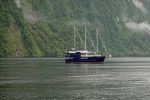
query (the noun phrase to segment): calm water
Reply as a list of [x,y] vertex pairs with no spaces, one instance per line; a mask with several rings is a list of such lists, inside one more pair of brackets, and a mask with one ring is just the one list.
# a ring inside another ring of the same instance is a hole
[[64,59],[0,59],[0,100],[80,100],[120,100],[150,100],[150,58],[112,58],[107,60],[104,64],[65,64]]

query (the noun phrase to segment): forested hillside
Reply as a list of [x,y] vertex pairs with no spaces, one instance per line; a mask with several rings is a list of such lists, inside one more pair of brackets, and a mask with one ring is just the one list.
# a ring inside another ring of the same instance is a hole
[[[73,28],[75,25],[81,35],[83,38],[84,31],[84,27],[87,27],[88,31],[92,34],[92,38],[96,37],[95,36],[95,29],[98,28],[105,43],[108,52],[115,56],[150,56],[150,10],[150,0],[0,0],[0,57],[63,57],[66,50],[73,47]],[[101,41],[99,41],[99,48],[102,53],[104,53],[104,49],[102,46]],[[88,48],[91,49],[90,43],[88,43]]]

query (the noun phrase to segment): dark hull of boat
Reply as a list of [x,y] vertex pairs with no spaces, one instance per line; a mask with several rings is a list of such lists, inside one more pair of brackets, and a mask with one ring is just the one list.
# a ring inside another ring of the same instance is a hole
[[65,59],[66,63],[103,63],[105,59],[105,56],[96,56],[92,57],[83,57],[77,58],[79,57],[75,58],[77,57],[66,57]]

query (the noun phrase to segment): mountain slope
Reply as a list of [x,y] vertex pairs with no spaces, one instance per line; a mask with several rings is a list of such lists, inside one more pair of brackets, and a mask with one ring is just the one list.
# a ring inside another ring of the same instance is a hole
[[[84,34],[84,27],[86,26],[94,39],[95,36],[95,29],[98,27],[102,36],[109,53],[110,53],[114,56],[150,56],[150,28],[149,21],[150,23],[149,12],[150,8],[148,5],[150,1],[146,0],[10,0],[0,0],[0,22],[1,20],[0,27],[0,57],[62,57],[67,49],[71,48],[73,45],[73,26],[75,25],[80,33],[82,38]],[[100,41],[99,42],[100,51],[104,54],[104,50]],[[88,48],[90,49],[90,43],[88,43]]]

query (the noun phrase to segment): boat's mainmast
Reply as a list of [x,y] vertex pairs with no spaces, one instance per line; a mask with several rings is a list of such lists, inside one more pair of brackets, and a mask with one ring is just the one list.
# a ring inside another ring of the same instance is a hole
[[99,31],[100,30],[96,29],[96,33],[97,45],[96,51],[98,52],[99,51],[98,44],[99,40],[98,39],[98,35]]
[[85,28],[85,51],[86,49],[86,26]]
[[75,25],[74,28],[74,48],[76,48],[76,35],[75,30],[76,32]]

